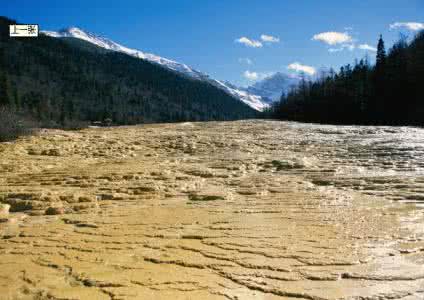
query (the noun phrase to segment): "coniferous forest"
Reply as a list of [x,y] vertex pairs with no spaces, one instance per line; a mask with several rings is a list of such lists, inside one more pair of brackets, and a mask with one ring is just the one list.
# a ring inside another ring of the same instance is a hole
[[191,79],[152,63],[120,53],[105,50],[83,41],[71,38],[59,39],[41,35],[37,38],[9,38],[9,25],[16,22],[4,17],[0,17],[0,107],[4,107],[23,116],[30,117],[44,127],[67,127],[79,122],[103,121],[110,118],[115,125],[161,122],[223,120],[230,120],[256,117],[256,112],[245,104],[221,90],[205,82]]
[[388,125],[407,125],[424,126],[424,30],[415,36],[409,43],[405,37],[401,37],[387,52],[382,36],[379,38],[375,65],[371,66],[368,59],[363,59],[352,65],[343,66],[338,73],[331,71],[314,82],[303,79],[299,85],[286,94],[282,95],[281,100],[274,105],[269,112],[272,117],[279,119],[318,123],[341,124]]

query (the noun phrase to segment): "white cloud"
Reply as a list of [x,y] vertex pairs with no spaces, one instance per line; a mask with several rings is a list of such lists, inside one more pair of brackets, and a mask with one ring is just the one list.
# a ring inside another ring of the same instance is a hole
[[327,50],[331,53],[334,53],[343,51],[344,50],[343,46],[342,48],[330,48]]
[[254,81],[259,79],[259,76],[257,72],[251,72],[248,70],[244,72],[243,75],[245,78],[251,81]]
[[312,40],[320,41],[326,43],[330,45],[333,45],[347,43],[352,42],[352,38],[348,33],[334,32],[322,32],[324,33],[320,33],[313,36]]
[[272,43],[276,43],[280,42],[280,39],[277,37],[272,36],[270,35],[262,34],[261,36],[261,40],[264,42]]
[[292,70],[298,72],[303,72],[310,75],[314,75],[316,73],[316,69],[315,68],[311,66],[303,65],[297,62],[295,62],[287,66],[287,69]]
[[263,44],[259,41],[253,40],[246,37],[242,37],[240,38],[235,40],[235,42],[243,44],[246,46],[255,48],[259,48],[263,46]]
[[360,50],[376,52],[377,50],[376,48],[368,44],[362,44],[356,45],[353,43],[349,44],[344,44],[337,48],[330,48],[327,50],[331,53],[335,53],[343,51],[347,49],[347,50],[352,51],[356,49],[360,49]]
[[251,59],[247,58],[240,58],[238,59],[239,63],[244,63],[248,65],[253,65],[253,61]]
[[355,50],[356,46],[353,44],[347,44],[349,45],[345,45],[345,49],[346,48],[350,51],[351,51]]
[[354,43],[350,43],[348,44],[344,44],[337,48],[330,48],[327,50],[331,53],[341,52],[342,51],[348,49],[346,50],[352,51],[356,49],[357,47]]
[[247,71],[244,72],[243,75],[245,78],[251,81],[254,81],[261,80],[270,76],[276,73],[274,72],[256,72],[247,70]]
[[377,50],[376,48],[367,44],[362,44],[357,47],[362,50],[376,52]]
[[405,28],[412,31],[424,30],[424,23],[412,22],[396,22],[392,24],[390,24],[390,29],[392,30],[401,28]]

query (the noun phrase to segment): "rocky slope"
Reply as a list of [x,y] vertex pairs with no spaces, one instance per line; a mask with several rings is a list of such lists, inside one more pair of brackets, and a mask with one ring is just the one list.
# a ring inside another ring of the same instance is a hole
[[421,299],[424,295],[424,232],[423,227],[424,171],[424,130],[411,128],[318,126],[279,122],[241,121],[237,122],[184,123],[112,128],[92,128],[78,132],[44,131],[38,136],[0,145],[0,270],[0,299],[380,299]]

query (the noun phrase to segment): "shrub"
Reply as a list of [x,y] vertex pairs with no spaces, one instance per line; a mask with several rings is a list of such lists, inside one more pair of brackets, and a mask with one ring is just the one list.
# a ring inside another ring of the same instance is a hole
[[35,133],[36,123],[26,118],[21,117],[16,113],[6,107],[0,107],[0,142],[8,141],[13,140],[21,136],[25,136],[30,135]]

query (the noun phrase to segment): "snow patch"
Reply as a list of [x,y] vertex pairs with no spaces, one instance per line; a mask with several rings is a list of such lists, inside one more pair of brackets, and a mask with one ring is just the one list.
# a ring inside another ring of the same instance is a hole
[[56,32],[54,31],[42,31],[42,33],[48,36],[59,38],[71,37],[83,40],[108,50],[124,53],[134,57],[146,60],[160,65],[168,69],[178,72],[195,79],[205,81],[223,90],[234,97],[245,103],[256,110],[261,111],[269,105],[262,101],[262,96],[250,94],[246,91],[241,90],[217,80],[211,78],[206,74],[191,68],[187,65],[165,58],[150,53],[146,53],[139,50],[129,48],[119,44],[107,38],[91,33],[85,31],[76,27],[71,27]]

